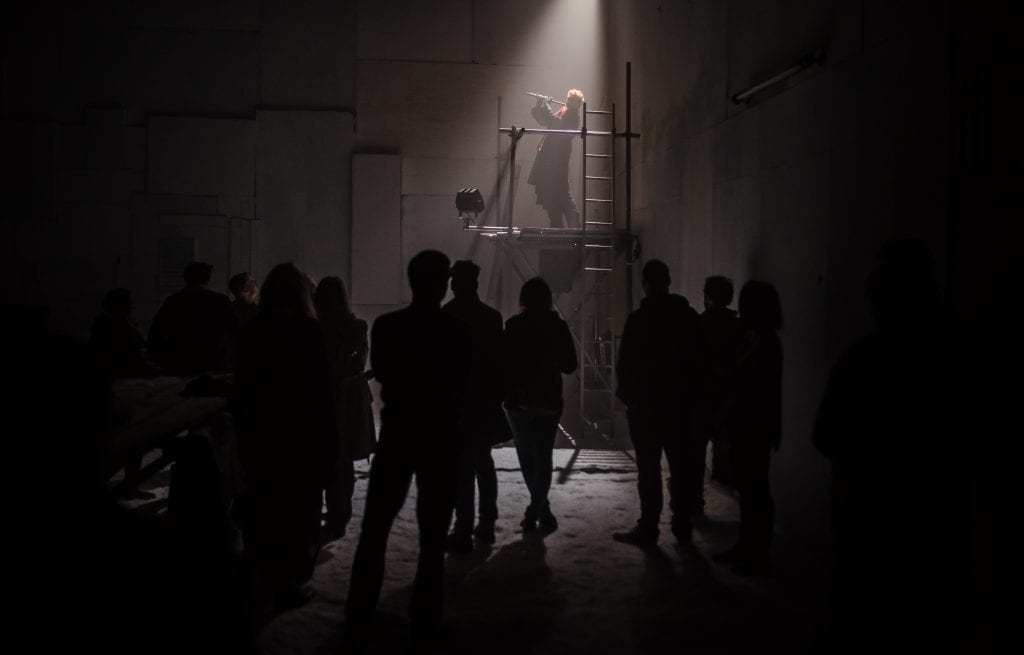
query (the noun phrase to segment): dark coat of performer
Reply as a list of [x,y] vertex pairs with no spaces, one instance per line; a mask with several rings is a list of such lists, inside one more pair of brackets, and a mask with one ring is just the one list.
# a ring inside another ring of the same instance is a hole
[[[568,175],[569,158],[572,148],[572,135],[548,134],[540,141],[537,154],[527,182],[535,188],[537,202],[548,214],[551,227],[579,227],[579,215],[575,204],[569,192]],[[583,93],[575,88],[568,91],[565,106],[555,110],[549,98],[539,98],[531,113],[535,120],[548,129],[575,130],[579,127],[580,109],[584,101]]]

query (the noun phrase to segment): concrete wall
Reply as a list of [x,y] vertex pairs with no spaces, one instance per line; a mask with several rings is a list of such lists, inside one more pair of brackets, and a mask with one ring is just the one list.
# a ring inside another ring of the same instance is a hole
[[[401,241],[403,263],[422,248],[438,248],[454,259],[472,258],[482,266],[481,289],[487,289],[495,257],[492,244],[461,230],[454,204],[455,192],[462,187],[480,188],[487,208],[482,217],[488,224],[506,224],[509,138],[496,132],[499,126],[536,126],[528,112],[535,102],[523,92],[534,91],[558,97],[572,87],[583,88],[591,105],[608,105],[600,61],[595,55],[603,41],[604,19],[598,3],[576,0],[507,3],[494,0],[454,0],[450,2],[407,2],[386,0],[360,4],[358,50],[356,151],[401,155],[402,214]],[[524,137],[517,151],[516,223],[520,225],[547,225],[547,220],[525,180],[539,137]],[[408,301],[408,287],[402,282],[402,301]],[[387,309],[364,307],[366,313]]]
[[[611,58],[634,62],[634,112],[643,135],[634,162],[634,227],[644,247],[643,258],[663,258],[672,268],[676,288],[700,307],[703,277],[717,273],[731,277],[738,288],[752,277],[769,281],[778,287],[784,307],[784,438],[773,468],[773,482],[784,531],[804,530],[811,541],[823,541],[827,467],[809,443],[814,413],[829,367],[846,345],[870,328],[862,288],[874,252],[887,237],[915,235],[928,240],[945,268],[949,118],[949,16],[941,3],[916,6],[844,0],[650,2],[611,2]],[[828,60],[741,105],[729,97],[792,66],[803,54],[824,49]]]
[[215,264],[213,286],[224,291],[229,274],[247,269],[260,278],[272,265],[290,259],[317,276],[349,273],[350,162],[354,135],[356,2],[271,2],[256,0],[170,0],[142,3],[109,0],[97,3],[38,3],[14,10],[5,28],[3,119],[5,178],[3,217],[7,227],[0,289],[4,301],[49,304],[54,327],[84,336],[105,292],[114,286],[131,287],[144,325],[164,296],[180,284],[180,264],[191,255]]

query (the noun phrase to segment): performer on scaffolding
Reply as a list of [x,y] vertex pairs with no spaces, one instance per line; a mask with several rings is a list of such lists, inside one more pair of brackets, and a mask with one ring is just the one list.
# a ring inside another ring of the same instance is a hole
[[[534,186],[538,204],[542,206],[549,216],[551,227],[580,227],[579,213],[569,192],[568,177],[568,168],[573,136],[568,134],[546,134],[538,146],[538,151],[527,182]],[[575,130],[579,127],[580,109],[584,101],[583,93],[577,89],[570,89],[564,106],[554,110],[552,98],[538,95],[537,103],[531,111],[532,116],[547,129]]]

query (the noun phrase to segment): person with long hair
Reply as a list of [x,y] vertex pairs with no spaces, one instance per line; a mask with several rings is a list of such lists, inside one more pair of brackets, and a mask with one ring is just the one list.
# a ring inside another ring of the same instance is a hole
[[782,379],[783,351],[778,331],[782,326],[781,304],[775,287],[765,282],[751,279],[741,289],[738,306],[744,334],[740,347],[728,423],[733,473],[740,504],[740,530],[737,544],[733,549],[718,556],[718,560],[734,563],[733,570],[742,575],[765,575],[771,571],[770,549],[773,537],[775,510],[769,483],[769,466],[771,453],[778,450],[781,442],[782,422]]
[[301,604],[310,597],[302,585],[310,579],[320,543],[321,494],[337,459],[338,441],[327,356],[319,323],[314,319],[310,295],[303,273],[291,263],[277,265],[264,281],[259,314],[244,327],[238,338],[233,406],[238,452],[245,476],[246,488],[243,523],[246,554],[256,576],[259,589],[269,591],[274,610],[283,610]]
[[550,508],[548,497],[552,479],[554,442],[563,406],[561,374],[572,374],[578,366],[575,346],[567,324],[554,310],[551,289],[541,277],[535,277],[524,283],[520,295],[521,312],[506,321],[504,336],[505,369],[507,373],[507,389],[504,405],[525,482],[530,493],[530,503],[521,522],[524,533],[534,532],[539,527],[547,532],[557,529],[558,523]]
[[376,438],[372,408],[372,397],[365,374],[368,352],[367,323],[352,313],[344,283],[339,277],[324,277],[317,286],[314,295],[314,304],[323,332],[331,376],[335,415],[339,440],[338,458],[335,471],[331,476],[325,489],[325,502],[327,510],[326,533],[329,538],[338,539],[344,536],[352,513],[352,497],[355,479],[353,461],[366,458],[373,452]]

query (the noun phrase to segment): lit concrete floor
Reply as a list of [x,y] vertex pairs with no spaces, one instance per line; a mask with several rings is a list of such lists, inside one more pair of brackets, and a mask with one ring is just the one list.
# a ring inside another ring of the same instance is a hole
[[[798,557],[778,557],[775,575],[770,579],[745,579],[710,561],[710,555],[731,546],[739,517],[734,499],[712,484],[708,486],[708,520],[698,524],[692,544],[681,548],[672,536],[665,515],[659,549],[648,552],[611,540],[612,532],[630,528],[637,515],[636,472],[628,453],[611,451],[556,451],[556,474],[550,500],[561,529],[545,537],[523,537],[518,525],[527,497],[513,448],[494,450],[499,473],[499,533],[494,547],[448,558],[446,578],[446,617],[456,634],[445,653],[746,653],[753,652],[820,653],[825,651],[823,589],[816,573],[809,578]],[[260,634],[260,648],[267,654],[338,652],[344,605],[366,487],[365,465],[355,491],[356,514],[347,537],[326,547],[312,583],[317,596],[309,605],[276,617]],[[392,530],[380,608],[382,633],[370,653],[402,652],[408,643],[407,609],[415,570],[417,544],[413,493]]]

